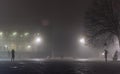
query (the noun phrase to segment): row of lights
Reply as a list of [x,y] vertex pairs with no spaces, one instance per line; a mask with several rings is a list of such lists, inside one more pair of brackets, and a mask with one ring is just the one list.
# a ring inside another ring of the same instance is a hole
[[[23,36],[28,36],[30,34],[27,32],[23,34],[25,35]],[[15,36],[17,35],[17,32],[13,32],[12,35]],[[0,36],[3,36],[3,32],[0,32]]]
[[[35,38],[33,42],[38,45],[39,44],[42,42],[42,38],[38,36],[38,37]],[[32,47],[32,45],[27,45],[26,47],[28,51],[30,51]],[[8,49],[8,45],[3,46],[7,49]]]

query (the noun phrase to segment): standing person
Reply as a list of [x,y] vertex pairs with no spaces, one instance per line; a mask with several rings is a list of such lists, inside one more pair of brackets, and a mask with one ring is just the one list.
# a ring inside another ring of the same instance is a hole
[[106,63],[107,61],[108,51],[106,50],[104,50],[105,60]]
[[15,50],[13,48],[11,51],[11,62],[13,62],[15,58]]

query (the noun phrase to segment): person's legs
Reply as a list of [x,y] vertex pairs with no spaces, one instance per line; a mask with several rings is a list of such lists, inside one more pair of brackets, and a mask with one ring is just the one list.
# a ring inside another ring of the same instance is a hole
[[11,57],[11,61],[12,63],[12,59]]
[[107,63],[107,57],[106,55],[105,60]]
[[15,59],[15,54],[13,57],[13,62]]
[[14,62],[14,58],[13,56],[13,60]]
[[14,60],[14,56],[11,57],[11,62],[15,61]]
[[105,55],[105,62],[107,62],[107,55]]
[[106,63],[107,61],[107,56],[106,58]]

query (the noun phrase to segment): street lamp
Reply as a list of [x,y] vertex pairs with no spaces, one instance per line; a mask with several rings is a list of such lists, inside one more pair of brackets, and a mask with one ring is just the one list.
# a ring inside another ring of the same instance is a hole
[[31,45],[28,45],[27,48],[30,49],[31,47]]
[[17,34],[17,32],[13,32],[13,34],[11,35],[16,36]]
[[0,36],[4,35],[3,34],[3,32],[0,32]]
[[39,37],[36,37],[35,42],[37,43],[39,43],[43,40]]
[[8,48],[8,46],[6,45],[3,47]]
[[28,51],[31,51],[31,47],[33,46],[29,45],[26,47],[27,52]]
[[9,55],[10,55],[10,52],[8,48],[8,45],[4,45],[5,51],[6,49]]
[[27,32],[23,34],[26,36],[28,36],[30,34]]
[[103,52],[102,55],[103,56],[106,54]]
[[37,36],[39,37],[37,37],[34,39],[34,43],[37,44],[41,43],[42,41],[41,37]]
[[85,38],[82,38],[79,40],[81,44],[85,44]]

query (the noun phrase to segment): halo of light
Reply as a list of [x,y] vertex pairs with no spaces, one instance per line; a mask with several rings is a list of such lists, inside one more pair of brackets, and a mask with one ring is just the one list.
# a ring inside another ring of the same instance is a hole
[[103,56],[106,54],[103,52],[102,55]]
[[39,43],[43,40],[39,37],[36,37],[35,42],[37,43]]
[[28,45],[27,48],[30,49],[31,47],[31,45]]
[[13,32],[13,34],[11,35],[16,36],[17,34],[17,32]]
[[85,44],[85,38],[81,38],[80,41],[80,43]]
[[30,45],[29,44],[26,48],[27,51],[31,51],[32,46]]
[[30,34],[27,32],[23,34],[26,36],[28,36]]
[[7,48],[9,46],[6,45],[3,47]]
[[4,35],[3,34],[3,32],[0,32],[0,36]]

